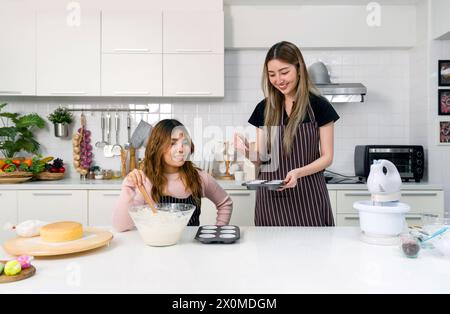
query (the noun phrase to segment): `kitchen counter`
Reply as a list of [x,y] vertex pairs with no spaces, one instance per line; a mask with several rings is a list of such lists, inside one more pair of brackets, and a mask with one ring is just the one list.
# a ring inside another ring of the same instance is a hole
[[23,281],[0,285],[0,293],[48,292],[69,293],[183,293],[368,293],[450,293],[450,271],[448,260],[428,250],[421,250],[419,257],[415,259],[405,257],[399,246],[376,246],[359,241],[360,229],[353,227],[320,228],[250,227],[241,228],[241,239],[233,244],[203,244],[193,240],[197,227],[187,227],[178,245],[167,247],[153,247],[145,246],[136,231],[116,234],[110,246],[86,253],[60,258],[35,259],[33,263],[38,272],[32,277]]
[[[1,184],[0,188],[4,190],[85,190],[120,190],[122,181],[121,179],[111,180],[90,180],[82,181],[77,178],[69,178],[55,181],[35,181],[16,184]],[[402,183],[401,190],[442,190],[443,186],[438,184],[420,183],[414,183]],[[327,184],[328,190],[367,190],[367,186],[364,184]],[[219,180],[217,181],[225,190],[246,190],[246,188],[235,181]]]

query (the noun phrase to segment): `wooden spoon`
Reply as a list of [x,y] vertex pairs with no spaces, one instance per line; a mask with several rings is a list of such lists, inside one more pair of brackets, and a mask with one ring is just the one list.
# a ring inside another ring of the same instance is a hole
[[138,187],[143,196],[145,200],[145,201],[148,205],[152,211],[153,213],[157,213],[157,210],[154,203],[148,194],[144,187],[145,186],[139,185]]

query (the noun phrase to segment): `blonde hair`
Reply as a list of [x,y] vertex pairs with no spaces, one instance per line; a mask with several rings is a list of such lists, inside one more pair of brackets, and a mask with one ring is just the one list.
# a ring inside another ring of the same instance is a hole
[[[167,119],[159,121],[152,131],[147,144],[145,152],[145,156],[143,162],[143,171],[152,184],[151,196],[158,203],[163,195],[168,182],[166,178],[163,174],[165,164],[163,156],[166,149],[170,146],[172,133],[176,128],[181,128],[191,143],[191,154],[194,154],[194,144],[190,140],[189,135],[182,123],[174,119]],[[196,204],[200,206],[201,202],[202,192],[201,178],[198,172],[199,168],[195,167],[192,161],[186,160],[184,164],[179,169],[180,176],[186,190],[190,190]]]
[[290,42],[282,41],[272,46],[267,53],[264,64],[262,79],[262,87],[266,100],[264,115],[265,125],[269,131],[267,135],[268,137],[267,143],[269,151],[271,150],[271,135],[270,128],[279,124],[282,115],[284,95],[270,83],[268,72],[268,62],[275,59],[288,63],[295,66],[299,77],[290,118],[285,130],[283,141],[283,146],[286,153],[290,153],[296,133],[298,125],[304,120],[307,113],[307,109],[310,104],[309,97],[311,93],[319,95],[319,93],[310,79],[307,70],[303,57],[298,47]]

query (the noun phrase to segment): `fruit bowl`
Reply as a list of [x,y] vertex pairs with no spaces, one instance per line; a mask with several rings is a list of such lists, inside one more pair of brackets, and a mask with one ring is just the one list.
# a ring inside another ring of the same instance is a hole
[[65,173],[56,173],[48,172],[44,171],[35,175],[35,179],[38,180],[59,180],[64,178]]

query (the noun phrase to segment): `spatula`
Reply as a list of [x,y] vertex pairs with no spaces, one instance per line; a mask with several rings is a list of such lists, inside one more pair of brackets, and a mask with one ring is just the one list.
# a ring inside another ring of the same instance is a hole
[[144,198],[145,201],[152,211],[153,213],[157,213],[157,210],[154,203],[148,194],[144,187],[145,186],[139,185],[138,188],[142,194]]

